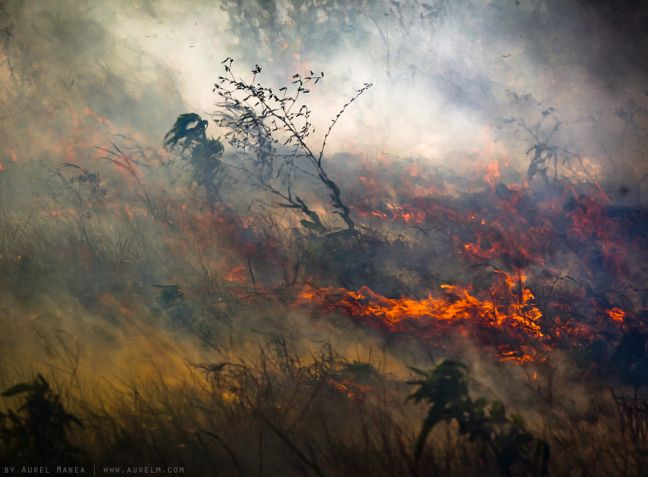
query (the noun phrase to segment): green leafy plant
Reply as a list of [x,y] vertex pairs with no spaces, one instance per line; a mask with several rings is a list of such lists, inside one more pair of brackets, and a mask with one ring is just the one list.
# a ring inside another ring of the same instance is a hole
[[488,402],[485,398],[472,399],[469,394],[467,372],[467,368],[463,363],[452,360],[444,360],[433,369],[428,371],[410,367],[420,378],[407,382],[418,387],[407,399],[418,403],[425,401],[430,405],[415,445],[414,453],[417,460],[421,456],[426,440],[435,426],[442,422],[457,422],[459,435],[467,437],[471,441],[480,441],[494,456],[501,475],[511,475],[511,469],[516,465],[531,469],[536,469],[541,476],[546,474],[549,455],[549,449],[547,444],[527,431],[521,417],[517,415],[507,416],[504,405],[498,401]]

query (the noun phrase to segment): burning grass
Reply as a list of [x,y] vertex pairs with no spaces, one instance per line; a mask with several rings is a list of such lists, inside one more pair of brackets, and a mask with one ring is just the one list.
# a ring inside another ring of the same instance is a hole
[[[94,150],[95,156],[81,157],[75,147],[38,165],[15,157],[0,168],[0,277],[4,328],[0,382],[7,391],[7,411],[2,416],[3,460],[19,447],[23,460],[42,456],[41,427],[56,429],[47,459],[129,466],[148,461],[185,466],[190,475],[302,475],[543,474],[640,475],[645,464],[647,442],[644,386],[648,384],[646,238],[645,207],[616,205],[604,186],[560,170],[556,156],[535,155],[535,169],[551,159],[555,174],[539,181],[493,162],[472,173],[428,172],[423,161],[397,159],[375,164],[334,160],[324,154],[326,139],[347,107],[369,89],[365,84],[342,108],[317,149],[310,143],[310,110],[299,102],[321,75],[294,76],[293,90],[256,87],[257,66],[250,81],[231,74],[232,60],[225,61],[229,75],[218,80],[225,109],[218,124],[230,130],[228,148],[206,134],[209,123],[196,114],[181,115],[166,138],[168,150],[148,149],[123,138]],[[34,420],[40,407],[59,419]],[[25,186],[36,183],[33,195],[25,197]]]

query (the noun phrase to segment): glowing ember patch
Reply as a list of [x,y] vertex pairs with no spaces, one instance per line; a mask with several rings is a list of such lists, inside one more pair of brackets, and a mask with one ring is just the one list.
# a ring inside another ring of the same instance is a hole
[[247,275],[247,270],[244,265],[240,265],[235,267],[224,277],[226,281],[231,282],[242,282],[246,281]]
[[366,397],[372,390],[370,387],[360,385],[349,380],[336,381],[332,379],[329,382],[331,388],[341,393],[356,403],[361,403],[365,401]]
[[626,315],[625,311],[617,307],[613,307],[615,308],[608,309],[606,310],[606,314],[607,314],[609,318],[616,322],[623,323],[625,319]]
[[522,351],[500,351],[500,357],[502,361],[507,362],[515,362],[519,364],[530,363],[536,361],[534,357],[530,354],[526,354]]

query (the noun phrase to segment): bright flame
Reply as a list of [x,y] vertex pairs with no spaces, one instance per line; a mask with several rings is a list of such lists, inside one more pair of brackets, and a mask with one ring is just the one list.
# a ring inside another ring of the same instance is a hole
[[[425,335],[426,327],[442,323],[452,323],[460,325],[469,325],[505,331],[510,338],[533,338],[537,341],[542,341],[544,337],[541,327],[542,313],[534,303],[534,296],[530,289],[524,286],[526,277],[521,274],[515,277],[500,272],[501,278],[490,289],[489,297],[481,298],[472,293],[469,288],[457,285],[441,285],[443,293],[436,295],[430,294],[422,299],[410,298],[390,298],[383,296],[364,286],[356,291],[339,288],[315,288],[309,285],[304,286],[298,297],[297,304],[313,304],[331,310],[339,311],[373,325],[395,332],[404,332],[414,326],[418,335]],[[500,354],[503,358],[530,361],[520,349],[513,350],[501,348]]]
[[606,310],[606,314],[607,314],[609,318],[616,322],[620,323],[624,323],[626,315],[625,311],[617,307],[613,307],[615,308],[608,309]]

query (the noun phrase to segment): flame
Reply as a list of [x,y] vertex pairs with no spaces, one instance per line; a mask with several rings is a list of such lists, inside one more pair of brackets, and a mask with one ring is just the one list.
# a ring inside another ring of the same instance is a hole
[[564,270],[564,254],[578,251],[571,264],[578,268],[569,272],[590,278],[602,272],[616,279],[626,277],[631,266],[628,262],[633,247],[641,247],[639,241],[630,237],[624,231],[624,218],[609,215],[614,206],[607,193],[596,184],[561,184],[549,193],[533,191],[528,184],[501,184],[501,163],[496,160],[487,164],[485,174],[474,180],[468,179],[456,182],[471,189],[470,193],[454,190],[452,178],[436,178],[415,162],[409,163],[394,173],[395,177],[384,177],[381,168],[362,170],[359,180],[367,194],[354,204],[354,214],[390,228],[392,223],[408,225],[424,233],[441,230],[449,235],[458,254],[472,262],[492,265],[505,270],[528,270],[532,266],[543,266],[546,270],[562,274]]
[[486,166],[486,172],[484,178],[484,182],[493,187],[494,187],[499,180],[501,176],[499,165],[498,161],[490,161]]
[[619,323],[623,323],[625,320],[626,316],[626,312],[618,307],[614,307],[610,309],[605,310],[608,317],[614,321]]
[[356,383],[349,379],[336,380],[331,378],[328,382],[331,388],[339,392],[355,403],[360,404],[364,403],[368,395],[374,391],[372,387]]
[[[520,273],[517,277],[500,272],[500,280],[496,280],[487,297],[479,297],[466,286],[441,284],[441,293],[429,295],[423,298],[389,298],[375,292],[365,285],[356,291],[342,288],[316,288],[310,285],[304,285],[297,298],[297,304],[309,304],[335,311],[340,311],[366,323],[393,332],[404,332],[414,328],[419,336],[426,336],[426,328],[430,329],[439,324],[474,325],[483,329],[492,329],[506,332],[507,336],[541,341],[545,338],[541,325],[542,313],[534,303],[534,296],[531,290],[525,286],[526,276]],[[532,360],[528,352],[519,347],[514,350],[503,347],[500,353],[502,358],[526,361]]]

